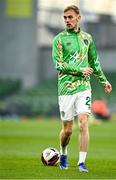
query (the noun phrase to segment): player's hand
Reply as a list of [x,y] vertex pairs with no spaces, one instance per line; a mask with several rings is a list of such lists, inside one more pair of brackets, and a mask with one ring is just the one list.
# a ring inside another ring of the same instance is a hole
[[109,83],[106,83],[105,87],[105,91],[108,95],[112,90],[112,85],[108,82]]
[[84,69],[83,72],[84,75],[89,76],[93,73],[93,69],[89,67],[88,67]]

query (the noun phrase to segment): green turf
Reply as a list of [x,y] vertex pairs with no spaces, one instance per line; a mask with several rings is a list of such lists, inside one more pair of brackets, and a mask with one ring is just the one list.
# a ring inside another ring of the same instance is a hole
[[61,124],[60,125],[60,121],[50,120],[52,121],[47,120],[43,121],[0,121],[0,179],[115,179],[116,177],[116,122],[114,121],[103,123],[100,125],[94,126],[90,126],[91,140],[89,151],[86,163],[90,173],[82,174],[77,171],[77,155],[78,157],[77,148],[78,150],[77,139],[78,132],[77,128],[73,129],[73,133],[72,137],[71,142],[68,149],[70,169],[65,171],[59,169],[58,165],[57,167],[44,166],[41,161],[41,152],[47,147],[52,146],[57,148],[60,146],[58,145],[59,141],[58,136]]

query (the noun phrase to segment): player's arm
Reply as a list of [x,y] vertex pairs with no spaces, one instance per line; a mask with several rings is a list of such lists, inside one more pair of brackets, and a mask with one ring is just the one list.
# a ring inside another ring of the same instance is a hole
[[101,68],[100,62],[99,59],[97,52],[96,47],[93,40],[92,41],[92,37],[91,40],[89,48],[88,57],[90,66],[93,70],[93,73],[95,76],[99,81],[105,88],[105,92],[108,93],[110,93],[112,89],[112,86],[111,85],[106,78]]
[[93,73],[97,79],[98,79],[101,84],[105,85],[107,81],[107,80],[101,68],[101,67],[98,55],[96,49],[95,45],[93,40],[91,38],[91,40],[88,53],[88,59],[90,67],[93,69]]
[[55,67],[57,70],[66,74],[77,75],[82,74],[80,67],[80,66],[75,63],[71,63],[71,64],[64,62],[63,54],[63,50],[62,41],[60,39],[56,40],[58,39],[54,39],[53,44],[52,51],[52,55],[55,66]]

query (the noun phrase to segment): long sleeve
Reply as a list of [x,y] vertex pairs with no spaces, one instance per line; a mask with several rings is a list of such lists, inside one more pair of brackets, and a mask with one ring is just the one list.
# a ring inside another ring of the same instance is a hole
[[100,61],[99,63],[99,59],[96,49],[96,47],[93,40],[92,39],[91,37],[90,47],[89,45],[88,59],[90,67],[94,69],[92,70],[95,72],[93,72],[95,76],[104,87],[107,82],[107,80],[101,68]]
[[62,41],[59,39],[54,39],[53,43],[52,54],[53,59],[55,66],[55,67],[57,70],[66,74],[77,75],[82,75],[81,68],[81,63],[79,64],[73,62],[71,63],[67,63],[65,60],[64,62],[63,51]]
[[52,47],[52,57],[55,67],[58,71],[58,94],[61,95],[65,95],[74,94],[85,90],[89,90],[91,89],[90,82],[90,77],[85,75],[84,74],[83,72],[85,68],[86,68],[89,66],[88,57],[88,50],[90,42],[90,36],[89,34],[85,32],[80,30],[78,31],[65,29],[65,30],[56,35],[53,40]]

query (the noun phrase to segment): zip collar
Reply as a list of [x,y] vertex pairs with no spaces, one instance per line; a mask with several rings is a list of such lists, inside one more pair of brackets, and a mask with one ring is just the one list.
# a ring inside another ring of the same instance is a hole
[[72,29],[73,30],[65,29],[66,32],[73,34],[71,33],[79,34],[81,30],[79,26],[78,30]]

